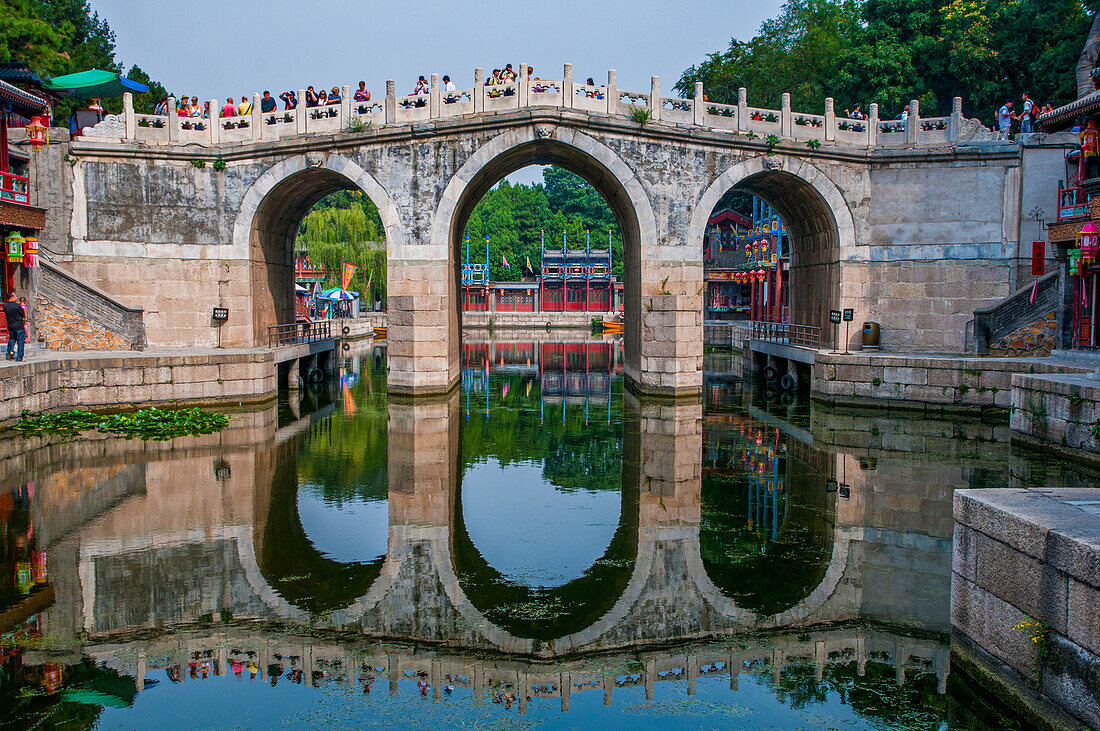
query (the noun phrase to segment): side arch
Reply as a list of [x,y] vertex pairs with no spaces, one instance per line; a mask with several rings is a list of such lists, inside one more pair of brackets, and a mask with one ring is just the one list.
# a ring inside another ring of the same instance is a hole
[[791,299],[791,320],[803,324],[823,326],[827,310],[839,308],[842,296],[841,264],[854,255],[853,248],[858,242],[855,218],[845,195],[824,171],[812,163],[799,158],[779,155],[771,158],[758,156],[741,160],[723,172],[705,189],[693,211],[687,233],[687,240],[701,245],[708,220],[714,207],[726,192],[737,186],[767,201],[779,212],[791,235],[792,253],[791,283],[792,293],[799,291],[805,295],[801,300]]
[[246,191],[234,222],[228,258],[250,261],[251,332],[248,343],[233,343],[252,345],[266,341],[266,326],[291,321],[293,312],[293,240],[302,218],[316,202],[333,192],[358,189],[368,196],[378,209],[385,234],[388,255],[403,248],[405,234],[396,205],[388,192],[376,178],[352,160],[336,154],[309,153],[290,157],[277,162],[256,178]]

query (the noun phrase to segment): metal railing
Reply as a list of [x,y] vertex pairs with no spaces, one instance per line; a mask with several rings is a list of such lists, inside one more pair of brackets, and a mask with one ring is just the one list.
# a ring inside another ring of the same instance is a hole
[[821,327],[788,323],[753,321],[751,325],[751,339],[817,349],[820,348]]
[[268,327],[269,335],[269,347],[311,343],[331,338],[331,322],[327,320],[304,323],[292,323],[272,326]]

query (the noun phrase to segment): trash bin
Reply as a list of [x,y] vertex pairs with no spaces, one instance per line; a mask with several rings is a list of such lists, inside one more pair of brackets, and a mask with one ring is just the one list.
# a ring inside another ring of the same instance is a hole
[[876,322],[865,322],[862,331],[862,349],[876,351],[879,349],[880,339],[880,325]]

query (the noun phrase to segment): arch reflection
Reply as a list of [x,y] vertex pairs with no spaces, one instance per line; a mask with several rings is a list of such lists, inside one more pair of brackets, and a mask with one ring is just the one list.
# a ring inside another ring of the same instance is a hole
[[537,640],[551,640],[584,629],[605,614],[618,599],[632,576],[637,549],[637,484],[623,481],[623,417],[620,376],[615,374],[619,343],[598,341],[579,343],[544,342],[523,344],[469,343],[464,346],[464,410],[460,472],[452,514],[451,557],[462,590],[473,606],[496,625],[515,636]]
[[742,607],[769,617],[791,608],[810,595],[823,582],[833,554],[835,500],[827,488],[836,482],[826,480],[824,465],[813,466],[822,455],[786,436],[777,427],[743,412],[708,414],[703,458],[701,556],[706,573],[719,590]]
[[[300,435],[275,448],[276,460],[269,502],[257,549],[259,570],[275,591],[294,606],[316,615],[346,606],[367,592],[382,570],[388,546],[387,420],[384,373],[373,370],[368,360],[358,373],[343,368],[339,384],[343,391],[343,410],[323,409],[324,418],[312,422]],[[308,418],[307,408],[313,405],[308,398],[296,398],[297,410]],[[362,406],[349,410],[346,404],[359,402]]]

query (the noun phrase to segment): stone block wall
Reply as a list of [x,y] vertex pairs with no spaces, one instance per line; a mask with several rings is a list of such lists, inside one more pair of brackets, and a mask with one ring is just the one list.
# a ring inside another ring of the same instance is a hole
[[1097,679],[1100,673],[1100,522],[1086,507],[1095,501],[1096,491],[1091,488],[959,490],[955,492],[951,613],[953,628],[977,648],[994,676],[1006,682],[1004,688],[992,689],[1003,697],[1014,689],[1025,694],[1037,687],[1046,701],[1054,701],[1058,710],[1091,727],[1100,723]]
[[268,352],[158,357],[135,354],[122,356],[83,355],[65,359],[29,362],[5,367],[0,382],[0,425],[16,422],[24,410],[34,413],[77,408],[122,408],[163,403],[194,403],[228,401],[257,401],[272,397],[277,391],[273,355]]
[[1022,373],[1012,376],[1012,409],[1011,424],[1014,439],[1038,445],[1051,446],[1063,452],[1095,459],[1100,452],[1100,381],[1088,375],[1053,374],[1043,375]]
[[[856,319],[849,333],[849,347],[857,347],[861,341],[861,328],[863,321],[879,322],[881,326],[881,346],[884,351],[946,353],[963,352],[967,324],[978,308],[998,302],[1010,293],[1009,268],[1006,264],[963,259],[940,259],[928,261],[876,261],[864,266],[845,266],[845,289],[843,306],[856,308]],[[948,247],[934,247],[940,250],[929,254],[933,258],[946,256]],[[896,252],[882,252],[883,258],[894,256]],[[832,337],[831,328],[827,328],[829,341]]]
[[[253,347],[252,297],[246,262],[227,260],[199,260],[201,247],[194,246],[193,258],[181,258],[166,251],[162,253],[150,245],[148,255],[144,250],[133,257],[99,256],[75,258],[66,265],[81,278],[95,282],[111,298],[127,306],[144,308],[143,319],[149,334],[149,344],[164,347]],[[229,308],[229,320],[219,327],[211,318],[214,306]],[[79,251],[89,251],[93,246],[86,242],[78,246]]]
[[1008,409],[1013,406],[1013,375],[1030,370],[1036,373],[1086,373],[1086,369],[1045,363],[1006,359],[934,357],[925,356],[833,354],[818,352],[813,367],[812,391],[815,397],[828,402],[866,405],[876,403],[887,408],[944,413],[980,410],[993,407]]

